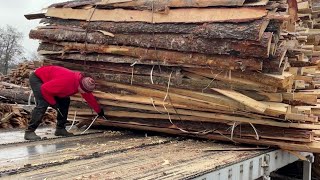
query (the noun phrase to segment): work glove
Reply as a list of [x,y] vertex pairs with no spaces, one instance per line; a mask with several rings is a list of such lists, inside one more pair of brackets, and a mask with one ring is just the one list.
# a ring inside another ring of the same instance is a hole
[[103,109],[101,108],[100,112],[98,113],[99,117],[101,117],[105,119],[106,119],[105,114]]

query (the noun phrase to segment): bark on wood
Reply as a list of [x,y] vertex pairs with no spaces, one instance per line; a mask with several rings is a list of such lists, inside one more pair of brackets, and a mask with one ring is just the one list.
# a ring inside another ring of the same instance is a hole
[[[84,55],[79,53],[77,54],[64,54],[63,56],[59,55],[44,55],[47,59],[51,60],[62,61],[58,64],[62,65],[64,61],[65,62],[69,61],[71,62],[74,60],[83,61],[83,65],[86,62],[93,62],[116,63],[135,64],[140,65],[138,64],[150,65],[154,65],[159,66],[157,65],[166,66],[180,66],[189,67],[193,67],[196,65],[188,65],[174,64],[166,62],[158,61],[142,60],[138,58],[134,58],[123,56],[103,55],[98,55],[100,56],[88,54]],[[199,68],[204,68],[207,66],[201,66]],[[83,67],[84,70],[87,67]]]
[[82,9],[60,8],[49,8],[46,13],[46,17],[52,17],[64,19],[89,20],[87,19],[91,16],[90,21],[103,21],[126,22],[137,22],[160,23],[186,23],[209,22],[246,22],[262,18],[267,15],[267,9],[259,7],[249,8],[243,7],[241,8],[207,8],[203,9],[195,8],[186,8],[171,10],[167,13],[155,13],[151,11],[146,10],[142,11],[119,9],[106,10],[98,9]]
[[273,73],[280,74],[280,76],[283,72],[288,59],[285,56],[287,52],[287,48],[284,46],[280,46],[282,47],[278,47],[276,52],[273,58],[267,59],[264,60],[263,65],[263,70],[261,70],[265,73]]
[[[15,88],[17,89],[12,89],[0,88],[0,96],[6,97],[7,98],[11,101],[21,104],[27,104],[29,99],[30,91],[24,90],[25,89],[21,89]],[[33,103],[34,103],[34,99],[32,95],[30,101]]]
[[95,0],[69,0],[71,1],[67,1],[58,3],[54,3],[49,6],[49,8],[61,8],[67,5],[77,3],[86,3],[86,5],[92,4],[93,3],[97,1]]
[[103,7],[126,8],[145,9],[157,11],[162,11],[168,8],[172,7],[176,8],[187,7],[200,7],[221,6],[242,6],[245,0],[193,0],[189,1],[185,0],[169,0],[165,1],[159,0],[152,1],[146,0],[134,0],[136,1],[131,1],[123,3],[117,3],[111,4],[107,2],[101,2],[96,4],[102,5],[106,5]]
[[[189,79],[182,78],[184,79],[171,79],[171,86],[174,87],[193,90],[202,91],[203,89],[213,87],[230,89],[251,90],[263,91],[268,92],[276,92],[276,88],[268,86],[251,86],[249,85],[243,86],[243,84],[234,84],[226,82],[218,81],[213,81],[209,79],[207,80],[200,80],[202,81]],[[131,83],[131,77],[132,79],[132,83],[135,84],[144,84],[148,85],[152,83],[149,76],[141,76],[135,75],[134,74],[133,79],[131,75],[122,75],[124,74],[119,75],[105,74],[104,76],[103,74],[103,79],[108,81],[129,84]],[[166,86],[168,82],[168,78],[156,77],[154,77],[153,80],[154,84],[156,84]]]
[[44,64],[47,65],[57,65],[65,67],[69,69],[80,71],[84,71],[90,73],[97,73],[106,74],[104,73],[113,74],[123,74],[132,75],[132,73],[135,75],[142,75],[147,76],[169,78],[170,74],[172,78],[182,78],[182,75],[179,68],[174,67],[158,66],[137,65],[131,66],[131,64],[120,64],[100,62],[86,61],[84,66],[84,61],[70,60],[66,61],[52,60],[44,60]]
[[146,48],[156,48],[180,51],[185,52],[195,52],[207,54],[220,54],[233,55],[241,57],[257,57],[268,58],[269,56],[270,45],[272,37],[272,33],[264,33],[263,37],[260,42],[250,41],[239,41],[228,39],[222,41],[218,39],[214,40],[210,39],[197,38],[190,35],[161,34],[149,35],[151,34],[133,35],[117,34],[113,37],[106,36],[101,33],[91,33],[79,32],[55,29],[50,29],[42,30],[32,30],[28,36],[33,39],[52,41],[58,41],[85,42],[95,44],[101,44],[135,46]]
[[[203,79],[199,80],[182,78],[183,79],[173,79],[172,77],[171,82],[171,86],[179,88],[195,90],[200,91],[207,88],[215,88],[213,87],[220,88],[231,89],[248,90],[252,90],[268,92],[276,92],[277,88],[270,86],[265,86],[247,85],[232,83],[220,81],[213,81],[209,79]],[[100,74],[100,78],[109,81],[127,84],[131,84],[131,80],[133,84],[145,84],[147,85],[152,84],[151,79],[150,81],[150,76],[127,75],[121,74]],[[153,83],[166,86],[169,80],[169,78],[158,77],[154,77],[153,79]]]
[[222,6],[242,6],[245,0],[194,0],[190,1],[182,0],[173,0],[161,1],[157,0],[153,1],[145,0],[110,0],[106,1],[100,0],[102,1],[92,0],[77,0],[75,1],[71,1],[59,3],[56,3],[49,6],[51,8],[73,8],[80,7],[86,5],[99,5],[99,7],[106,7],[110,8],[112,7],[116,8],[118,7],[125,8],[150,9],[148,10],[156,9],[161,10],[166,7],[199,7]]
[[[132,47],[124,46],[120,46],[88,44],[86,45],[78,43],[57,43],[63,47],[50,44],[46,43],[42,43],[38,49],[39,53],[43,55],[50,54],[54,53],[61,54],[60,58],[71,59],[93,59],[90,54],[81,58],[81,54],[75,54],[76,51],[82,52],[95,53],[103,53],[95,57],[100,58],[106,60],[110,60],[113,58],[107,58],[110,56],[105,54],[110,54],[128,56],[138,58],[130,61],[126,62],[131,64],[135,62],[139,64],[153,64],[183,66],[181,67],[195,66],[208,68],[208,67],[225,69],[236,70],[238,69],[243,71],[246,70],[262,70],[262,61],[258,59],[252,58],[239,58],[234,56],[218,55],[207,55],[196,53],[184,53],[173,51],[157,50]],[[131,59],[127,57],[122,57],[125,58],[121,61],[112,61],[115,63],[123,63],[125,59]],[[72,54],[65,54],[69,52],[72,52]],[[52,57],[57,57],[57,55],[53,55]]]
[[[93,32],[99,30],[107,31],[116,34],[124,34],[131,33],[129,34],[141,33],[145,34],[156,33],[162,33],[185,34],[192,34],[197,37],[201,37],[210,39],[217,38],[239,39],[244,40],[254,40],[256,41],[260,39],[267,26],[269,22],[268,20],[258,20],[250,22],[242,23],[216,23],[194,24],[170,24],[166,23],[160,24],[153,24],[138,22],[125,23],[117,22],[90,22],[75,20],[67,20],[69,21],[53,18],[48,19],[43,19],[42,22],[48,24],[55,25],[59,26],[55,28],[62,28],[74,27],[86,30]],[[48,26],[43,28],[49,28]]]

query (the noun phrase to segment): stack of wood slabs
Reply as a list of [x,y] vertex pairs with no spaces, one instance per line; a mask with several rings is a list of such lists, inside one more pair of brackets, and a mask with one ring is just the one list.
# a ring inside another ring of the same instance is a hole
[[[30,19],[42,18],[41,22],[45,24],[30,32],[30,38],[41,40],[38,51],[44,57],[46,65],[57,65],[89,73],[97,80],[99,90],[94,93],[106,110],[109,121],[100,121],[96,123],[103,125],[154,131],[241,143],[272,146],[278,146],[284,149],[315,152],[320,152],[320,144],[316,141],[314,129],[319,131],[318,114],[314,107],[318,107],[318,98],[320,94],[316,87],[305,82],[314,81],[310,74],[316,76],[318,69],[317,63],[309,59],[301,62],[301,36],[295,32],[299,29],[298,18],[298,4],[295,0],[279,1],[258,0],[254,1],[235,0],[231,1],[161,0],[86,0],[84,1],[71,1],[51,5],[45,13],[25,15]],[[82,97],[75,95],[70,115],[77,113],[77,121],[89,121],[93,114],[82,102]]]
[[[319,72],[320,48],[320,27],[319,23],[320,17],[320,1],[298,1],[298,12],[299,20],[296,27],[297,38],[300,46],[290,53],[295,56],[290,58],[291,63],[293,67],[290,68],[289,71],[293,72],[298,80],[302,83],[307,85],[307,86],[311,87],[308,93],[318,94],[316,92],[319,87],[319,80],[320,76]],[[312,168],[313,174],[316,178],[320,178],[320,160],[320,154],[315,154],[315,161]],[[319,109],[318,104],[317,106],[307,107],[313,114],[318,114]],[[315,140],[320,140],[320,130],[314,130]],[[300,108],[307,108],[305,107],[297,107]],[[304,78],[310,78],[308,80]],[[301,71],[296,71],[298,69]]]
[[2,76],[0,76],[0,81],[11,83],[22,86],[27,87],[29,87],[29,76],[32,71],[41,66],[41,62],[37,61],[24,61],[26,62],[19,63],[17,68],[14,69],[10,71],[8,75]]
[[[1,103],[0,106],[0,129],[2,128],[6,129],[17,128],[26,128],[30,119],[31,115],[31,109],[27,107],[26,109],[23,105],[17,105],[5,104]],[[47,112],[46,112],[40,125],[40,126],[49,125],[55,125],[56,119],[56,112],[52,109],[51,109]]]

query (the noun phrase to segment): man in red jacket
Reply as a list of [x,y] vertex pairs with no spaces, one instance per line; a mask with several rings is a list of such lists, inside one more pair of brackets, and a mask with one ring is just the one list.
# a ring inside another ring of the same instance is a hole
[[42,138],[35,134],[35,131],[41,122],[41,121],[46,111],[49,106],[57,110],[57,122],[55,134],[57,136],[72,136],[73,134],[66,131],[65,127],[66,127],[68,113],[70,101],[70,96],[80,92],[82,96],[100,117],[104,117],[104,111],[97,102],[95,98],[91,92],[95,89],[95,83],[93,79],[89,77],[85,77],[82,73],[70,70],[62,67],[56,66],[44,66],[39,68],[35,72],[30,75],[30,85],[36,100],[36,106],[33,110],[31,120],[28,125],[24,138],[27,140],[37,140]]

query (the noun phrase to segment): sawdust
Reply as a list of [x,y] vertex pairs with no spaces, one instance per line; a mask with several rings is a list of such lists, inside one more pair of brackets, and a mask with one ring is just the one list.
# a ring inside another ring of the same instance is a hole
[[[196,141],[192,140],[182,141],[173,140],[164,144],[149,146],[142,148],[138,148],[130,149],[120,153],[113,153],[102,156],[102,157],[79,161],[77,161],[60,166],[40,170],[23,174],[24,177],[28,177],[32,176],[36,177],[42,174],[47,174],[48,178],[59,179],[67,178],[68,179],[157,179],[161,178],[178,179],[182,177],[187,177],[208,170],[212,170],[223,166],[232,163],[254,156],[260,153],[259,151],[241,151],[237,152],[231,151],[224,152],[206,151],[202,151],[211,147],[220,148],[225,148],[236,147],[232,145],[220,144],[208,141]],[[149,142],[160,142],[165,139],[154,137]],[[138,138],[129,138],[126,143],[135,142],[136,144]],[[140,143],[145,142],[146,138],[142,138]],[[128,143],[127,146],[122,146],[123,148],[128,147]],[[77,171],[81,168],[81,172]],[[46,173],[51,172],[50,175]]]

